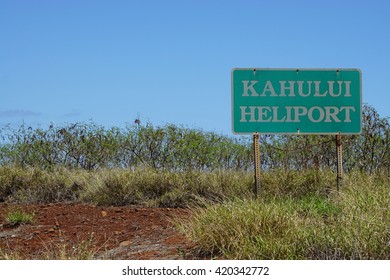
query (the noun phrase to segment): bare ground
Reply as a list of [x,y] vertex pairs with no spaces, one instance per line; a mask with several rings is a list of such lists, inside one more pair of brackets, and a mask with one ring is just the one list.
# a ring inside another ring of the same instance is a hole
[[[15,205],[0,203],[0,258],[5,258],[4,255],[16,255],[20,259],[42,259],[81,258],[86,252],[96,259],[194,259],[192,252],[194,247],[184,236],[180,234],[171,222],[174,217],[184,218],[189,216],[189,210],[168,208],[107,207],[103,207],[85,204],[53,204],[31,205]],[[7,224],[4,217],[7,212],[16,208],[21,209],[26,212],[34,214],[34,223],[15,226]]]

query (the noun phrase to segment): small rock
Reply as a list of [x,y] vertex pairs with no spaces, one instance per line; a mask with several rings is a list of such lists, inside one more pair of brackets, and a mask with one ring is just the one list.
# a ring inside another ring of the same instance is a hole
[[120,244],[121,247],[127,246],[131,245],[132,242],[128,240],[126,241],[122,241]]

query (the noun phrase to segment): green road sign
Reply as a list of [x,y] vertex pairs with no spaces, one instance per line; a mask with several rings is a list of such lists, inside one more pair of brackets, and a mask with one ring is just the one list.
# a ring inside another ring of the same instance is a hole
[[359,134],[361,130],[361,116],[362,110],[361,99],[361,71],[357,69],[255,69],[232,69],[232,125],[233,133],[240,134],[245,134],[257,132],[270,134],[274,133],[299,134]]

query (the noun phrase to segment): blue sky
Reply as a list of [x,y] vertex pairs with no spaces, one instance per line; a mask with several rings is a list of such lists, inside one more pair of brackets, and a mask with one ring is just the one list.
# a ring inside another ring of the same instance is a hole
[[361,68],[363,80],[363,102],[373,105],[382,116],[390,116],[390,32],[389,1],[335,1],[263,1],[259,0],[181,1],[166,0],[162,1],[140,0],[116,1],[56,0],[44,1],[0,0],[0,125],[25,123],[44,127],[51,123],[58,125],[92,120],[101,125],[122,127],[139,116],[143,123],[150,122],[156,125],[172,123],[231,135],[231,68]]

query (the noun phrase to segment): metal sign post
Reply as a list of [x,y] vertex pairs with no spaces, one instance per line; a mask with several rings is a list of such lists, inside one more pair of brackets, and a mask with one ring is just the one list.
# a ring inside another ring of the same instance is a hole
[[259,135],[259,134],[260,133],[255,132],[253,135],[254,151],[254,160],[255,174],[255,178],[254,193],[256,199],[260,190],[260,172],[261,168],[260,155]]
[[342,186],[343,174],[342,152],[342,142],[341,133],[340,133],[336,135],[336,142],[337,160],[337,191],[339,191]]

